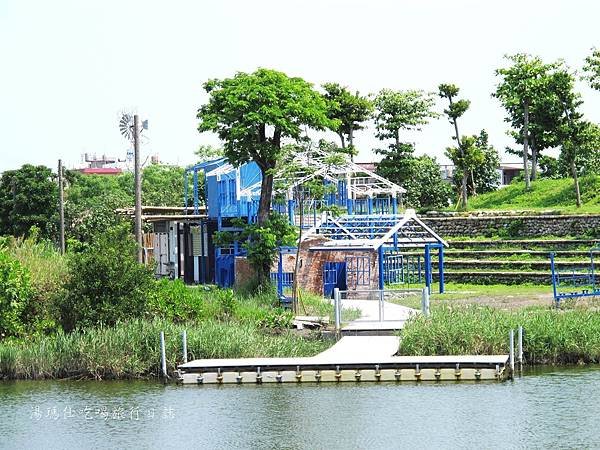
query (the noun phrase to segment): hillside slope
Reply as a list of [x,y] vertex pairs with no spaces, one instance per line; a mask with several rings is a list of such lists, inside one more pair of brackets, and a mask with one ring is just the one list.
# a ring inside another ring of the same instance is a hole
[[600,213],[600,176],[589,176],[580,178],[580,187],[582,202],[582,208],[576,208],[574,184],[572,179],[543,179],[532,182],[530,191],[526,191],[524,182],[515,183],[493,192],[479,195],[469,199],[469,210],[550,210],[574,213]]

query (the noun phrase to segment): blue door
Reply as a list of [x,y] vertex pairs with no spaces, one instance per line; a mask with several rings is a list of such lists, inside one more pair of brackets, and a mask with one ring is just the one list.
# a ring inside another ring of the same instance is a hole
[[336,287],[342,290],[346,290],[346,262],[326,262],[323,271],[324,293],[324,298],[331,298],[333,295],[333,291]]
[[215,276],[217,285],[221,287],[229,287],[233,286],[235,280],[234,269],[234,255],[220,255],[216,257],[216,265]]

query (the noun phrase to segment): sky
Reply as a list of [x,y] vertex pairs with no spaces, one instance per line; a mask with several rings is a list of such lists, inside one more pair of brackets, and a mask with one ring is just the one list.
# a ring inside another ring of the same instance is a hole
[[[201,84],[209,79],[229,77],[240,71],[250,72],[259,67],[273,68],[314,83],[337,82],[368,95],[384,88],[435,91],[440,83],[458,84],[461,97],[471,100],[471,107],[460,122],[461,134],[475,134],[485,128],[498,151],[511,144],[501,106],[491,95],[498,81],[493,72],[505,64],[503,55],[524,52],[540,56],[548,62],[561,58],[574,69],[580,69],[592,46],[600,47],[600,3],[583,0],[556,1],[406,0],[285,0],[158,1],[116,0],[0,0],[0,172],[28,163],[55,166],[61,157],[68,167],[80,167],[82,153],[125,157],[130,144],[119,134],[118,121],[122,111],[136,112],[150,123],[142,148],[142,159],[155,154],[165,163],[185,165],[195,162],[194,151],[202,144],[218,145],[216,136],[197,132],[196,109],[208,100]],[[415,143],[417,154],[430,154],[445,163],[444,149],[451,144],[452,126],[442,117],[425,126],[421,132],[404,134],[403,140]],[[584,100],[583,110],[589,120],[600,122],[600,92],[593,91],[582,81],[576,85]],[[360,151],[357,161],[377,160],[371,149],[381,147],[370,127],[358,133],[355,142]],[[444,106],[440,99],[436,108],[441,112]],[[516,157],[507,155],[503,160],[516,161]]]

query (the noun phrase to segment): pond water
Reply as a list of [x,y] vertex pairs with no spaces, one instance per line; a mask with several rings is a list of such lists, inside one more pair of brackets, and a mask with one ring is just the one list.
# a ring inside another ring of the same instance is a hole
[[370,383],[237,386],[166,386],[153,382],[0,382],[0,448],[288,448],[393,448],[416,447],[589,448],[600,447],[600,369],[548,369],[532,372],[512,382],[425,384],[380,384]]

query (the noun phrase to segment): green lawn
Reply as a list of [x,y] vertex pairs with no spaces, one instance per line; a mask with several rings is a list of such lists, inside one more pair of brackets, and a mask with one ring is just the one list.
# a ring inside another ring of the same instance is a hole
[[[438,283],[432,285],[430,301],[431,305],[451,304],[456,305],[484,305],[502,309],[516,309],[533,306],[553,306],[552,290],[551,286],[529,284],[515,285],[479,285],[448,282],[445,286],[445,294],[438,294]],[[417,309],[421,309],[421,295],[416,295],[394,300],[393,302]]]
[[569,178],[563,179],[543,179],[532,182],[530,191],[526,191],[524,182],[512,184],[496,191],[476,196],[469,200],[469,210],[553,210],[557,212],[582,213],[600,213],[600,176],[589,176],[580,178],[580,189],[583,204],[581,208],[576,208],[574,185],[573,180]]

